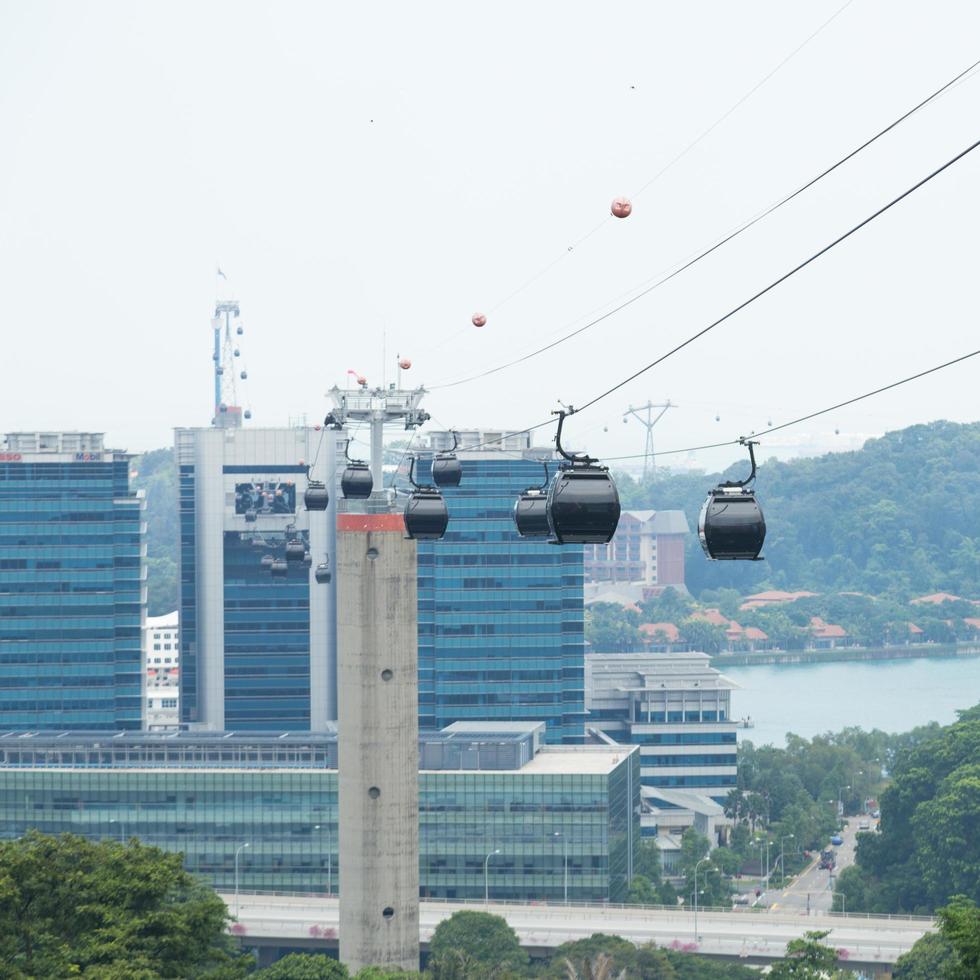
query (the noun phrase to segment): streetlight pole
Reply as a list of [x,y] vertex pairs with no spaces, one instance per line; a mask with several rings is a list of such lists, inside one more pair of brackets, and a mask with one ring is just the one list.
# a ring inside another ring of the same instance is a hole
[[844,790],[851,790],[851,785],[847,785],[839,788],[838,801],[838,816],[842,818],[844,815],[844,811],[842,799],[842,795]]
[[780,870],[784,880],[786,876],[784,858],[784,843],[786,839],[794,839],[795,835],[791,834],[781,837],[780,841],[781,845],[780,856]]
[[563,846],[563,898],[564,904],[568,905],[568,865],[567,840],[562,832],[553,832],[553,838],[561,838]]
[[237,921],[239,914],[239,858],[242,851],[250,846],[250,843],[242,843],[236,850],[234,856],[235,888],[235,917]]
[[694,874],[694,933],[695,941],[699,943],[700,939],[698,928],[698,881],[697,879],[699,866],[703,863],[710,862],[710,857],[704,857],[695,864]]
[[484,863],[485,867],[485,904],[489,905],[489,882],[488,871],[490,858],[495,855],[499,855],[501,853],[500,849],[494,849],[488,853]]
[[[328,828],[326,828],[328,832],[327,837],[327,857],[328,871],[327,894],[332,895],[332,842]],[[314,831],[319,831],[323,829],[322,825],[318,824],[313,827]]]

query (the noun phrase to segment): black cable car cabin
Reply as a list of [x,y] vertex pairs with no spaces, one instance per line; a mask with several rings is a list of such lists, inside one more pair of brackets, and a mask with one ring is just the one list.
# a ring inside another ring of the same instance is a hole
[[328,584],[331,580],[331,573],[328,564],[324,562],[317,565],[314,573],[315,579],[318,584]]
[[710,491],[700,512],[698,530],[700,542],[707,557],[712,560],[763,560],[759,557],[765,539],[766,527],[764,516],[752,490],[745,487],[756,479],[756,465],[752,441],[739,440],[749,448],[752,469],[749,477],[743,481],[729,481]]
[[547,499],[547,513],[551,534],[551,542],[557,544],[586,543],[608,543],[616,532],[621,512],[621,506],[618,491],[606,467],[595,465],[598,461],[588,456],[570,455],[563,450],[560,440],[565,415],[572,412],[560,411],[556,438],[556,451],[570,463],[556,475],[550,486]]
[[304,542],[299,538],[288,540],[285,547],[285,556],[287,562],[303,562],[306,552],[306,548]]
[[270,567],[271,578],[278,579],[286,578],[288,574],[288,562],[283,559],[274,559]]
[[264,555],[260,560],[260,566],[266,569],[270,569],[276,559],[271,555]]
[[373,476],[365,461],[351,459],[349,452],[350,439],[345,448],[345,455],[347,459],[347,464],[341,477],[341,489],[345,499],[366,499],[370,497],[373,490]]
[[519,536],[526,538],[533,537],[547,537],[551,532],[547,514],[547,491],[549,478],[547,465],[546,461],[544,465],[545,479],[542,485],[525,489],[515,502],[513,513],[514,522]]
[[547,502],[548,496],[544,491],[535,489],[524,490],[514,505],[513,517],[518,534],[523,538],[536,537],[547,537],[551,532],[548,516]]
[[305,506],[308,511],[325,511],[329,503],[329,495],[325,484],[319,481],[310,480],[304,494],[304,502]]
[[414,479],[414,456],[410,462],[409,478],[414,488],[407,500],[404,512],[404,518],[407,537],[411,539],[424,540],[437,540],[443,537],[448,525],[449,516],[445,501],[438,489],[431,486],[419,486]]
[[432,462],[431,469],[433,482],[437,487],[450,486],[457,486],[461,483],[462,471],[461,464],[454,452],[458,445],[458,438],[457,433],[453,431],[454,444],[452,450],[447,453],[438,453]]

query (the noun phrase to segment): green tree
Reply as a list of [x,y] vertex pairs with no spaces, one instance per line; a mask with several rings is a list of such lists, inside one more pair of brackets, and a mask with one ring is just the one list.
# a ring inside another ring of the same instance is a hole
[[687,618],[680,623],[679,627],[681,639],[695,650],[711,654],[716,654],[724,648],[727,642],[724,628],[698,618]]
[[214,892],[183,869],[182,855],[167,853],[134,840],[125,845],[113,841],[93,842],[70,834],[55,838],[32,831],[18,840],[0,842],[0,966],[3,980],[20,980],[31,977],[58,978],[80,975],[109,980],[156,980],[164,978],[245,976],[246,960],[232,953],[231,940],[223,933],[228,917],[224,904]]
[[787,945],[786,958],[772,965],[768,976],[773,980],[821,980],[853,977],[852,972],[838,970],[837,965],[838,956],[835,949],[820,942],[829,935],[829,931],[807,931],[803,938],[791,940]]
[[944,936],[938,933],[927,933],[913,945],[912,949],[898,958],[892,973],[893,980],[948,980],[953,969],[958,966],[956,955],[952,945]]
[[980,911],[975,902],[965,896],[958,895],[953,897],[949,905],[939,910],[937,914],[941,934],[953,948],[956,960],[948,967],[948,980],[976,980],[980,975]]
[[329,956],[318,954],[293,953],[285,956],[269,967],[260,970],[252,975],[253,980],[347,980],[350,975],[345,966]]
[[144,491],[146,498],[148,593],[148,615],[162,615],[177,608],[178,547],[176,467],[172,448],[152,450],[133,460],[132,471],[137,474],[131,481],[132,489]]
[[474,971],[502,968],[516,972],[525,969],[528,959],[515,932],[502,917],[484,912],[463,910],[455,912],[451,917],[440,922],[433,934],[430,944],[430,970],[436,978],[455,977],[455,970],[462,967]]

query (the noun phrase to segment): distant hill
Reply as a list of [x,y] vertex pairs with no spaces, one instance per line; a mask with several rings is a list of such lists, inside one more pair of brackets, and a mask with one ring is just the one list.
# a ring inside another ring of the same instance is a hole
[[178,558],[179,536],[177,521],[176,473],[172,448],[165,448],[148,452],[133,461],[132,467],[138,475],[131,481],[134,489],[146,490],[147,508],[148,614],[153,616],[165,614],[178,607]]
[[[942,421],[910,427],[869,441],[859,450],[785,462],[770,462],[760,466],[756,486],[768,529],[763,562],[707,562],[693,533],[687,547],[687,585],[696,596],[704,589],[735,588],[744,594],[766,588],[854,591],[905,596],[940,591],[980,598],[980,423],[960,424]],[[720,474],[658,472],[645,482],[617,475],[624,506],[631,509],[683,509],[693,529],[707,491],[720,480],[743,478],[748,464],[741,463]]]

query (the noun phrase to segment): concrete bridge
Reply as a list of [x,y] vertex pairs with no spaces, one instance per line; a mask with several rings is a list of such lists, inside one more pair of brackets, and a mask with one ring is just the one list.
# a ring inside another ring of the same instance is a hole
[[[425,900],[420,906],[420,938],[424,950],[438,923],[460,909],[487,911],[506,918],[532,956],[546,954],[564,942],[585,938],[599,932],[620,936],[639,944],[651,941],[662,947],[761,965],[784,956],[787,942],[811,930],[830,930],[825,942],[838,950],[840,964],[872,973],[882,973],[927,932],[935,929],[935,922],[927,918],[815,912],[768,911],[756,908],[698,911],[696,936],[692,909],[605,905],[490,903],[468,903]],[[259,949],[262,961],[279,948],[336,949],[340,911],[337,897],[241,893],[237,900],[238,912],[231,931]],[[232,915],[236,916],[236,896],[222,895]]]

